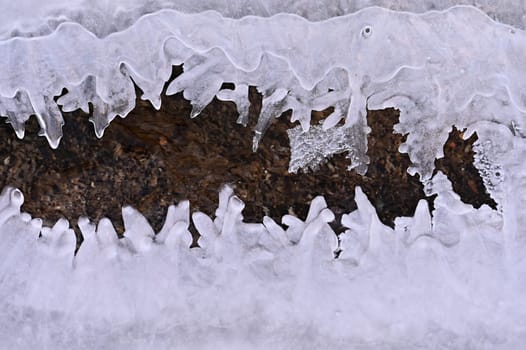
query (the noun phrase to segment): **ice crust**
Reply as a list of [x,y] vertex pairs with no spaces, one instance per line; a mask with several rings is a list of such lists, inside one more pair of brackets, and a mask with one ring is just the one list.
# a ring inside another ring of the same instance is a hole
[[[305,220],[286,214],[282,219],[285,228],[266,216],[261,223],[243,223],[243,203],[228,186],[221,191],[215,219],[197,211],[191,215],[188,200],[170,207],[163,228],[156,235],[140,212],[128,207],[122,209],[125,228],[124,238],[118,239],[111,222],[105,218],[96,225],[85,218],[78,219],[84,241],[75,256],[75,235],[66,220],[59,220],[52,228],[42,227],[42,221],[19,211],[24,197],[18,189],[6,188],[0,196],[0,308],[0,345],[10,349],[48,348],[53,349],[210,349],[214,348],[295,349],[343,348],[364,349],[515,349],[526,341],[526,261],[523,254],[526,244],[523,217],[503,204],[502,211],[495,211],[484,205],[479,210],[463,203],[452,190],[450,181],[440,171],[428,184],[428,190],[437,195],[432,217],[424,199],[420,202],[413,217],[396,218],[394,230],[380,223],[374,208],[359,187],[354,192],[358,209],[342,217],[346,231],[338,237],[328,224],[335,219],[322,197],[315,197]],[[493,149],[505,166],[519,151],[512,142],[506,150]],[[191,220],[200,234],[199,247],[189,248],[193,240],[188,229]],[[514,206],[516,194],[502,187],[504,202]]]
[[[29,115],[35,114],[52,147],[58,147],[63,121],[59,104],[65,112],[94,105],[92,121],[99,136],[115,116],[124,116],[135,107],[135,83],[156,108],[160,108],[160,93],[174,65],[184,64],[184,73],[168,86],[168,95],[181,91],[192,104],[194,117],[215,97],[236,102],[243,125],[248,121],[248,85],[255,85],[263,95],[263,107],[255,131],[255,147],[273,118],[289,108],[302,126],[291,130],[293,170],[314,165],[333,153],[348,151],[354,168],[363,173],[367,169],[365,109],[399,108],[401,120],[394,130],[409,134],[400,151],[407,152],[429,195],[437,194],[432,213],[422,200],[412,217],[396,218],[394,230],[382,224],[368,199],[359,188],[354,189],[357,209],[341,218],[346,231],[337,236],[328,224],[335,219],[322,197],[314,198],[306,219],[285,215],[280,225],[266,216],[261,223],[243,223],[243,203],[228,186],[221,191],[215,217],[192,211],[187,200],[170,207],[162,231],[155,233],[142,214],[131,207],[123,208],[124,238],[119,239],[109,219],[94,223],[83,217],[77,222],[85,240],[75,256],[76,239],[68,221],[61,219],[52,227],[43,227],[41,220],[20,211],[25,197],[18,189],[5,188],[0,197],[0,347],[8,349],[176,349],[241,348],[311,349],[327,348],[384,349],[520,349],[526,342],[526,214],[525,122],[526,102],[526,62],[525,3],[518,1],[478,1],[477,6],[499,22],[472,7],[448,7],[454,4],[474,4],[470,1],[212,1],[90,2],[53,0],[40,5],[26,0],[17,8],[9,2],[0,16],[0,109],[21,138]],[[497,211],[483,205],[479,210],[462,202],[443,173],[433,174],[435,158],[442,156],[442,146],[452,125],[466,129],[465,138],[477,131],[476,165],[490,194],[498,204]],[[335,112],[320,125],[310,126],[310,111],[333,107]],[[190,223],[200,232],[199,247],[191,247]],[[366,7],[374,3],[421,14]],[[235,90],[220,90],[223,81],[235,83]],[[54,102],[64,87],[69,92]]]
[[399,11],[407,11],[419,13],[435,10],[443,10],[456,5],[467,5],[476,7],[488,14],[493,19],[522,29],[526,28],[525,2],[515,0],[353,0],[300,0],[292,1],[270,0],[209,0],[205,1],[185,0],[120,0],[116,1],[98,0],[51,0],[39,2],[32,0],[20,0],[16,2],[5,2],[0,13],[0,39],[19,36],[31,37],[48,34],[55,30],[58,25],[65,22],[76,22],[101,37],[126,28],[133,24],[141,16],[164,9],[172,9],[186,13],[195,13],[211,10],[217,11],[226,17],[239,18],[246,16],[268,17],[281,13],[293,13],[314,21],[324,20],[332,17],[345,15],[373,5]]
[[[419,14],[393,11],[377,7],[367,8],[349,15],[313,22],[292,14],[281,14],[266,18],[252,16],[236,19],[224,17],[214,11],[190,14],[172,10],[163,10],[143,16],[127,28],[100,38],[76,22],[61,23],[51,34],[32,38],[16,37],[0,42],[0,56],[8,58],[0,62],[0,114],[6,116],[21,138],[24,134],[24,124],[31,114],[35,114],[51,146],[57,148],[62,134],[63,119],[59,106],[66,112],[78,109],[89,110],[89,102],[93,105],[92,123],[99,138],[115,116],[125,117],[135,106],[135,83],[156,108],[160,108],[160,94],[171,73],[172,65],[184,64],[184,73],[168,85],[167,95],[181,92],[193,104],[192,117],[196,116],[215,97],[236,102],[240,113],[240,122],[246,125],[248,110],[248,86],[254,84],[263,95],[263,106],[255,129],[254,150],[272,119],[288,109],[293,110],[291,121],[299,121],[304,131],[310,129],[310,111],[334,107],[334,111],[323,123],[324,130],[331,128],[344,118],[346,127],[353,127],[353,167],[363,169],[367,163],[366,148],[366,109],[396,107],[402,112],[395,131],[410,134],[400,150],[409,153],[413,166],[410,171],[419,173],[424,181],[431,176],[435,158],[442,156],[442,145],[452,124],[461,129],[479,121],[495,121],[523,128],[526,106],[526,79],[523,68],[526,63],[526,32],[494,21],[473,7],[457,6],[444,11]],[[235,90],[220,90],[223,82],[235,83]],[[60,96],[64,87],[68,92],[55,102],[53,97]]]

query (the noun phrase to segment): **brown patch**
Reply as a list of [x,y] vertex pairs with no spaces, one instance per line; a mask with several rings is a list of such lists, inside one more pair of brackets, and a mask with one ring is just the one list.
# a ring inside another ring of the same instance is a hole
[[487,192],[482,179],[478,171],[474,165],[474,155],[473,144],[478,138],[475,132],[470,138],[463,140],[463,132],[453,127],[444,146],[444,157],[435,161],[436,170],[442,171],[452,183],[454,192],[458,193],[464,203],[470,204],[479,209],[484,203],[496,210],[497,205]]
[[[265,214],[280,222],[281,216],[291,211],[300,217],[305,217],[310,202],[316,195],[323,195],[337,217],[354,209],[353,195],[355,186],[361,186],[375,207],[382,222],[392,226],[395,217],[413,215],[418,199],[425,198],[419,179],[408,174],[409,157],[396,151],[404,137],[393,133],[392,127],[398,120],[398,112],[392,109],[368,112],[368,124],[373,129],[369,137],[369,155],[371,162],[366,176],[347,171],[348,161],[344,155],[336,155],[314,173],[289,174],[287,170],[290,156],[289,141],[285,130],[293,126],[286,115],[274,120],[263,139],[257,153],[252,152],[252,132],[261,104],[261,96],[251,87],[250,123],[246,128],[236,123],[237,113],[234,104],[215,100],[195,119],[189,119],[191,106],[180,94],[171,97],[163,96],[161,111],[157,111],[144,101],[137,99],[137,108],[124,120],[118,118],[112,122],[101,140],[96,138],[86,115],[81,112],[65,113],[64,137],[58,150],[51,150],[44,137],[37,137],[38,126],[33,118],[28,124],[25,140],[18,140],[9,125],[0,125],[0,136],[3,141],[0,147],[0,186],[10,185],[20,188],[26,196],[24,211],[46,219],[46,225],[52,225],[59,217],[65,217],[75,224],[78,217],[84,214],[96,222],[105,215],[111,219],[119,232],[123,232],[121,209],[122,205],[133,205],[146,216],[157,232],[162,226],[167,207],[174,202],[189,198],[192,211],[202,211],[212,216],[217,206],[218,190],[225,184],[233,185],[238,196],[247,204],[244,210],[245,220],[249,222],[260,221]],[[321,121],[330,110],[313,113],[313,118]],[[334,229],[339,232],[343,229],[334,223]],[[465,163],[469,158],[460,158]]]

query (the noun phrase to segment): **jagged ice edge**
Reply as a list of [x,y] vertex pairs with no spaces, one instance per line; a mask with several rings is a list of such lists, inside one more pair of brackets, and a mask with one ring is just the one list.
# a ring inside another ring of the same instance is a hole
[[[506,232],[508,217],[485,206],[477,209],[461,202],[442,172],[432,179],[436,199],[432,218],[425,200],[420,201],[413,217],[396,218],[394,231],[380,222],[374,208],[358,186],[355,192],[356,210],[342,217],[342,224],[348,229],[338,237],[328,224],[335,218],[322,196],[313,199],[306,220],[285,214],[282,221],[286,229],[267,217],[257,224],[243,223],[243,203],[228,186],[220,192],[218,208],[213,219],[200,212],[190,213],[188,200],[170,207],[163,228],[156,235],[142,214],[130,207],[123,208],[124,238],[118,239],[111,222],[104,218],[96,225],[83,217],[78,222],[85,240],[75,256],[76,236],[65,219],[59,220],[52,228],[42,227],[42,221],[19,211],[24,197],[18,189],[6,188],[0,196],[0,255],[0,302],[3,312],[0,318],[0,337],[2,344],[14,349],[38,346],[56,348],[74,345],[79,349],[98,347],[124,348],[137,345],[143,336],[148,340],[143,347],[170,348],[200,348],[208,344],[257,347],[274,346],[278,348],[341,346],[352,343],[371,348],[401,344],[406,348],[430,348],[441,345],[462,349],[468,345],[478,348],[510,349],[526,340],[526,321],[524,240],[512,232]],[[199,247],[191,248],[190,219],[200,233]],[[306,329],[312,333],[305,339]]]
[[[426,195],[436,195],[432,217],[425,200],[420,201],[413,217],[396,218],[394,230],[380,223],[374,208],[359,187],[355,191],[357,210],[342,216],[341,224],[348,229],[338,237],[327,223],[335,219],[322,197],[313,199],[305,221],[287,214],[282,220],[286,230],[267,216],[262,223],[248,224],[243,222],[242,212],[244,205],[228,186],[221,190],[214,220],[201,212],[191,214],[188,200],[170,207],[162,230],[156,234],[142,215],[131,207],[123,208],[124,238],[118,239],[110,220],[104,218],[96,225],[81,217],[78,223],[85,240],[75,256],[76,237],[66,220],[59,220],[52,228],[42,227],[42,221],[19,211],[24,197],[19,190],[7,188],[0,197],[0,256],[0,302],[4,312],[0,318],[0,338],[6,347],[17,349],[33,348],[37,346],[89,348],[202,348],[210,345],[232,348],[325,348],[352,344],[365,349],[391,348],[401,344],[408,349],[446,347],[450,349],[480,348],[503,349],[518,348],[526,339],[526,303],[523,298],[526,288],[526,217],[521,213],[526,205],[526,183],[522,158],[526,151],[526,142],[506,126],[489,122],[482,122],[465,133],[479,129],[476,160],[491,194],[500,203],[497,212],[484,205],[479,210],[462,202],[445,176],[440,171],[426,183]],[[192,238],[188,230],[191,219],[200,234],[199,247],[189,248]]]
[[[419,172],[423,181],[429,179],[434,168],[434,159],[442,156],[442,145],[452,124],[462,128],[484,120],[523,127],[526,108],[524,69],[526,62],[526,32],[495,22],[474,7],[457,6],[444,11],[419,14],[392,11],[380,8],[368,8],[352,14],[319,22],[310,22],[296,15],[282,14],[268,18],[246,17],[238,20],[226,18],[213,11],[188,15],[170,9],[143,16],[127,29],[99,39],[77,23],[63,23],[50,35],[32,38],[14,38],[0,42],[0,55],[8,58],[0,64],[0,115],[6,115],[20,137],[24,136],[24,124],[31,114],[35,114],[51,146],[56,148],[62,136],[63,117],[54,99],[65,88],[69,91],[57,100],[64,111],[89,110],[88,103],[93,103],[92,121],[99,138],[115,116],[126,116],[135,106],[135,82],[143,92],[142,98],[150,100],[155,108],[160,108],[160,93],[171,72],[172,65],[184,64],[184,73],[168,85],[167,95],[182,91],[193,107],[191,117],[196,116],[214,97],[235,102],[240,114],[239,122],[246,124],[248,115],[248,85],[255,85],[263,95],[262,110],[255,129],[254,149],[273,118],[292,108],[292,121],[298,120],[305,132],[310,128],[310,111],[334,107],[334,112],[324,120],[323,127],[328,130],[345,117],[345,127],[353,128],[353,168],[365,173],[367,143],[366,108],[375,109],[393,107],[401,109],[400,123],[394,126],[397,132],[410,134],[400,150],[408,153],[412,162],[411,173]],[[234,82],[235,90],[221,90],[222,82]],[[485,40],[471,40],[482,36]]]
[[[432,71],[401,68],[389,82],[377,82],[366,102],[379,108],[394,103],[401,108],[400,133],[413,128],[413,146],[424,140],[433,141],[435,130],[454,124],[467,127],[466,137],[477,131],[476,162],[490,194],[499,204],[497,212],[485,206],[477,210],[461,202],[442,173],[424,179],[426,194],[437,194],[432,219],[424,202],[420,203],[413,218],[397,218],[394,231],[380,223],[374,209],[359,189],[355,190],[358,210],[343,217],[342,224],[349,229],[338,240],[326,222],[334,217],[321,198],[314,200],[306,220],[285,216],[286,231],[268,218],[261,224],[242,223],[242,202],[227,189],[222,192],[215,220],[196,212],[191,218],[202,235],[200,248],[189,249],[189,202],[172,207],[162,231],[155,235],[142,215],[130,208],[124,208],[125,238],[119,241],[110,222],[104,218],[96,226],[85,219],[79,221],[86,241],[74,257],[75,239],[67,221],[61,220],[52,228],[42,227],[41,221],[19,211],[24,199],[19,190],[6,189],[0,197],[0,251],[0,298],[4,312],[0,318],[0,338],[7,348],[64,347],[102,347],[121,348],[142,343],[144,347],[184,348],[205,346],[218,340],[219,347],[319,347],[355,345],[371,349],[403,344],[405,348],[518,348],[526,341],[525,308],[523,297],[526,287],[525,272],[526,218],[526,178],[523,160],[526,149],[523,133],[524,108],[514,99],[512,86],[521,79],[521,48],[524,33],[468,14],[461,34],[468,38],[476,34],[495,41],[499,34],[521,35],[518,43],[506,36],[499,42],[505,53],[495,51],[491,58],[496,65],[507,59],[517,70],[505,76],[491,75],[500,69],[482,69],[480,78],[465,85],[483,89],[465,98],[453,120],[443,114],[457,112],[458,104],[423,107],[434,100],[428,96],[449,94],[437,85],[427,86],[438,78],[455,90],[455,64],[437,78]],[[480,69],[478,61],[468,61],[460,69]],[[428,16],[450,16],[454,10]],[[466,40],[464,48],[476,51]],[[411,120],[411,112],[421,116]],[[431,158],[426,150],[421,158]],[[429,64],[444,67],[431,60]]]

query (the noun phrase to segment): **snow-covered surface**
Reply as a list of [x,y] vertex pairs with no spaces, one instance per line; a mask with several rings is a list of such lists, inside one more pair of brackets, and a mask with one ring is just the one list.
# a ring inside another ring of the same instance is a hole
[[[255,85],[263,95],[263,107],[255,131],[254,148],[273,118],[292,108],[303,129],[291,129],[295,165],[312,166],[331,153],[350,150],[351,166],[363,173],[367,164],[365,109],[399,108],[401,122],[394,127],[397,132],[410,134],[400,150],[408,153],[413,164],[410,171],[420,173],[427,194],[437,194],[432,215],[423,200],[412,217],[398,218],[394,230],[380,223],[374,209],[360,189],[355,189],[358,209],[341,219],[348,231],[337,237],[328,224],[334,217],[322,198],[313,199],[307,219],[284,216],[286,230],[267,217],[259,224],[242,223],[242,203],[228,187],[222,190],[215,218],[192,212],[187,201],[170,208],[163,231],[155,234],[142,215],[130,207],[124,208],[125,238],[119,240],[110,222],[105,219],[96,224],[79,219],[84,242],[75,256],[75,236],[65,219],[50,228],[42,227],[41,221],[19,211],[24,199],[21,192],[7,187],[0,197],[0,347],[12,349],[47,348],[51,349],[326,348],[381,349],[518,349],[526,342],[526,214],[525,117],[526,107],[526,38],[523,1],[478,1],[479,8],[500,21],[496,22],[476,7],[450,6],[471,1],[363,1],[247,2],[95,1],[88,11],[85,3],[55,0],[41,5],[31,1],[8,3],[0,14],[0,111],[23,138],[25,120],[34,113],[52,147],[57,147],[62,134],[63,117],[54,99],[65,87],[69,92],[57,100],[65,112],[94,105],[93,123],[98,136],[116,115],[124,116],[135,107],[135,82],[155,107],[160,108],[160,94],[174,64],[184,64],[184,73],[168,86],[168,95],[184,90],[196,116],[214,97],[237,102],[241,123],[247,123],[249,85]],[[491,195],[498,203],[497,211],[483,205],[479,210],[461,202],[443,173],[432,175],[435,158],[442,156],[442,146],[452,125],[478,133],[476,164]],[[334,113],[320,126],[310,128],[310,111],[334,107]],[[201,234],[198,248],[190,248],[190,219]],[[419,13],[366,7],[374,3]],[[222,82],[233,82],[236,90],[220,90]],[[345,127],[335,126],[344,117]]]

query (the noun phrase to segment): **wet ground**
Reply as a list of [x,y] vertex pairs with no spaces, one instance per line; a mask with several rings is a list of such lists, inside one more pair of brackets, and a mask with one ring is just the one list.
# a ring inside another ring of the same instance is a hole
[[[256,153],[252,153],[252,132],[262,100],[255,88],[251,88],[250,96],[252,104],[249,124],[246,128],[236,123],[237,113],[233,103],[214,101],[195,119],[189,119],[191,105],[180,95],[163,98],[161,111],[156,111],[146,102],[137,99],[137,107],[127,118],[114,120],[100,140],[96,138],[86,115],[81,112],[65,113],[64,137],[58,150],[51,150],[44,137],[37,137],[38,126],[33,117],[28,124],[25,140],[18,140],[9,124],[0,124],[0,188],[9,185],[21,188],[26,198],[23,209],[33,215],[44,218],[47,225],[51,225],[60,217],[66,217],[76,227],[78,216],[87,216],[95,222],[105,216],[113,221],[119,234],[123,232],[121,209],[122,205],[133,205],[145,215],[156,231],[161,229],[168,205],[183,199],[190,199],[192,211],[202,211],[212,216],[217,206],[218,190],[225,184],[233,185],[236,193],[246,204],[244,215],[247,222],[260,221],[265,214],[279,222],[284,214],[293,212],[301,217],[305,216],[311,199],[318,195],[324,195],[329,207],[339,216],[354,209],[353,188],[360,185],[375,207],[383,223],[393,225],[394,217],[412,215],[418,201],[425,197],[419,179],[406,173],[409,158],[396,150],[404,137],[393,133],[393,126],[398,120],[397,110],[368,111],[368,124],[373,129],[369,137],[369,155],[371,163],[365,177],[346,170],[348,162],[344,155],[336,155],[315,172],[292,174],[287,172],[290,152],[286,130],[291,127],[287,113],[273,122]],[[463,141],[460,131],[454,129],[444,147],[445,157],[435,163],[447,175],[464,201],[478,207],[485,203],[495,205],[485,191],[482,181],[473,165],[472,145],[477,136]],[[313,123],[325,116],[325,112],[313,112]],[[432,207],[433,198],[426,198]],[[334,230],[341,231],[335,222]]]

